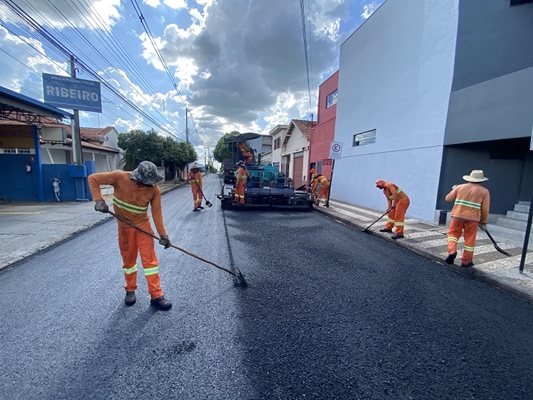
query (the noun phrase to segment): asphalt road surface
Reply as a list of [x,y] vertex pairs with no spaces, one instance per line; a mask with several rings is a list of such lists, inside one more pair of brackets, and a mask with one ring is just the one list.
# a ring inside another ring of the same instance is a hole
[[533,305],[497,289],[457,273],[388,242],[342,225],[316,212],[222,211],[215,195],[221,184],[217,175],[205,176],[205,194],[214,206],[193,214],[190,190],[187,186],[163,195],[165,219],[171,242],[231,270],[238,269],[244,274],[249,287],[236,286],[232,275],[171,248],[164,251],[158,244],[162,285],[174,308],[167,312],[151,310],[143,274],[139,274],[136,304],[132,307],[123,306],[124,291],[115,221],[107,222],[53,249],[0,274],[0,399],[325,399],[531,399],[533,395]]

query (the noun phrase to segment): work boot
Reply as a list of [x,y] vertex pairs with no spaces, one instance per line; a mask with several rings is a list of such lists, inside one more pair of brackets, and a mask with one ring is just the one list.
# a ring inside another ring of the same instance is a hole
[[200,210],[198,208],[194,208],[193,211],[193,212],[197,212]]
[[473,262],[468,262],[470,263],[464,264],[462,262],[461,267],[466,268],[474,266]]
[[385,232],[392,233],[392,229],[380,229],[379,231],[381,232]]
[[205,208],[202,206],[198,206],[199,209],[203,210]]
[[135,292],[133,291],[127,291],[125,297],[124,301],[126,306],[131,306],[135,304],[136,303],[136,299]]
[[152,298],[150,301],[150,305],[154,307],[164,311],[171,309],[172,305],[172,303],[168,300],[163,297],[165,296],[161,296],[153,300]]
[[391,239],[396,240],[402,238],[404,238],[404,235],[400,235],[396,234],[392,236],[391,235]]
[[456,251],[455,253],[448,254],[448,256],[445,261],[448,264],[453,264],[455,259],[457,255]]

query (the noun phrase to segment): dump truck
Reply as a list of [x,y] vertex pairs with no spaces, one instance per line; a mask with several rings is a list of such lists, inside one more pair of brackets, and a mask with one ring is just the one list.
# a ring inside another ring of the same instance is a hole
[[[285,209],[298,209],[311,210],[313,206],[313,201],[309,192],[303,189],[293,187],[292,180],[277,168],[271,165],[262,165],[261,155],[247,145],[249,141],[261,137],[259,134],[250,132],[223,138],[232,156],[223,160],[223,181],[220,194],[216,196],[220,200],[222,209],[237,208],[241,209],[255,207]],[[246,162],[246,167],[250,174],[245,186],[245,206],[235,204],[234,199],[237,169],[237,163],[242,160]]]

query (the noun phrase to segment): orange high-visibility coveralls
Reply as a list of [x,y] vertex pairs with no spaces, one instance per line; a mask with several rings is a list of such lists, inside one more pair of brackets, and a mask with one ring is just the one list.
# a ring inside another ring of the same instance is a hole
[[454,201],[454,206],[451,212],[451,222],[448,231],[448,253],[452,254],[457,252],[457,243],[464,230],[464,249],[461,261],[462,265],[467,265],[473,261],[473,256],[477,231],[479,223],[484,224],[488,222],[490,204],[490,195],[489,190],[477,183],[469,182],[455,187],[445,198],[446,201]]
[[410,200],[406,193],[394,183],[388,182],[384,182],[383,192],[388,201],[388,209],[394,206],[388,213],[388,218],[385,229],[392,230],[396,226],[396,234],[403,236],[404,232],[404,221],[406,212],[410,204]]
[[186,182],[189,182],[191,187],[193,199],[194,207],[196,209],[200,207],[202,202],[202,193],[201,191],[203,187],[202,180],[202,175],[199,169],[193,168],[189,173],[186,179]]
[[[96,173],[89,176],[87,181],[94,201],[104,200],[101,194],[100,185],[110,185],[114,187],[113,206],[115,214],[149,232],[153,233],[147,212],[149,204],[154,223],[159,236],[167,235],[163,221],[161,203],[161,193],[158,186],[145,186],[132,180],[129,171],[116,171],[107,173]],[[154,247],[154,239],[117,219],[118,227],[118,239],[120,252],[123,260],[123,270],[126,283],[125,288],[127,292],[135,291],[137,287],[137,257],[140,252],[141,259],[144,273],[147,281],[148,291],[153,300],[163,295],[160,283],[158,259]]]
[[237,147],[238,145],[239,150],[240,150],[246,164],[251,164],[251,163],[253,159],[253,155],[250,151],[250,148],[243,142],[238,142]]
[[239,166],[237,173],[236,182],[236,186],[234,196],[234,201],[241,204],[245,204],[245,187],[247,179],[250,175],[249,171],[247,171],[243,166]]
[[328,204],[329,198],[328,196],[330,183],[329,179],[324,176],[319,174],[315,174],[312,181],[311,193],[315,196],[315,192],[319,182],[321,186],[316,196],[316,205],[320,205],[320,201],[323,197],[325,204]]

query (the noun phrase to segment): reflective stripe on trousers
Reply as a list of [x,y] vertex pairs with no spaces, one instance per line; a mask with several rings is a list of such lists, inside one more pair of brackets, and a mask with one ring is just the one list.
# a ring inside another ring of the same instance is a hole
[[[119,247],[123,262],[123,270],[126,283],[125,286],[126,291],[135,291],[137,288],[137,258],[140,253],[144,273],[147,281],[148,291],[152,299],[162,296],[163,292],[160,286],[160,278],[158,272],[158,261],[154,246],[154,239],[132,227],[118,226],[118,235]],[[153,233],[150,222],[147,222],[139,225],[140,228],[148,232]]]

